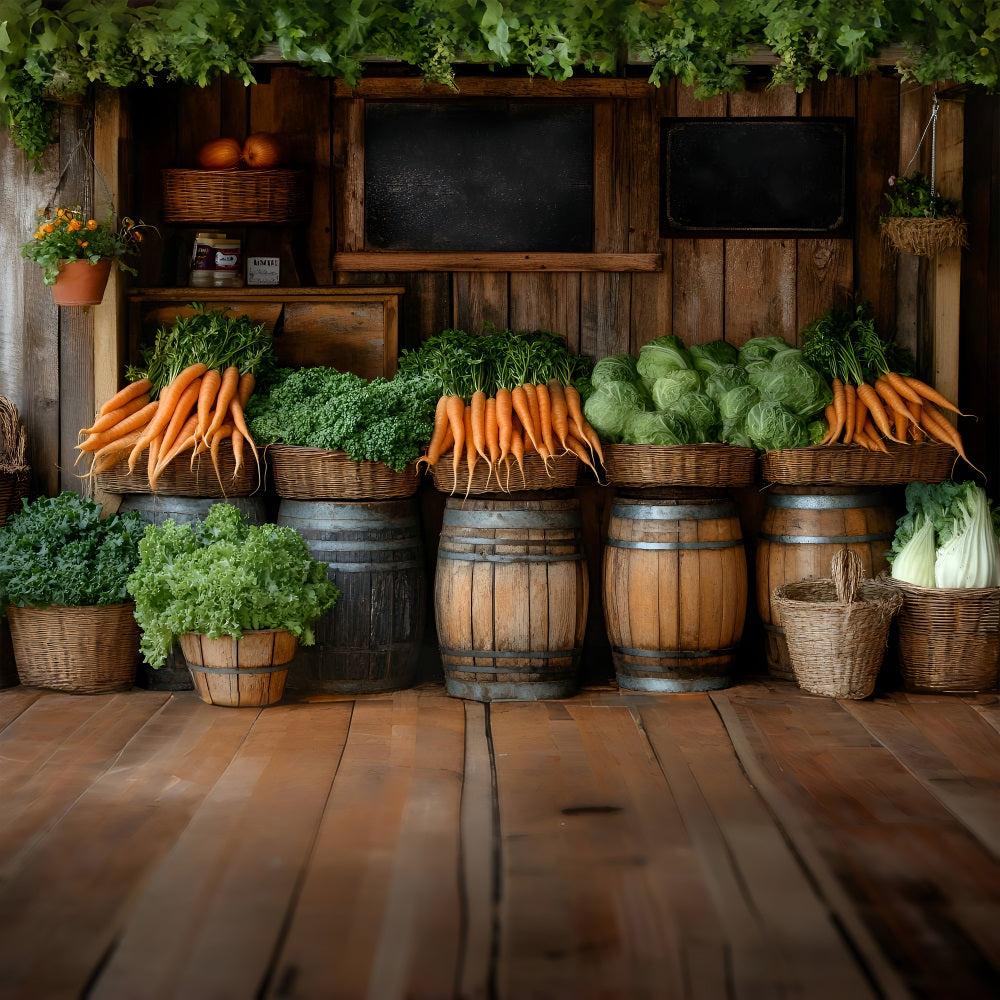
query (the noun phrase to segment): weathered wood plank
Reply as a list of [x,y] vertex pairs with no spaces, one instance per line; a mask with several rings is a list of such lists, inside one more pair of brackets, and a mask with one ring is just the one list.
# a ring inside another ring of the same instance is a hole
[[[986,995],[998,974],[1000,928],[994,920],[981,927],[983,911],[995,907],[1000,889],[1000,870],[991,855],[897,759],[834,700],[807,696],[770,697],[763,688],[746,686],[737,697],[714,696],[734,741],[742,741],[748,770],[789,834],[837,905],[838,916],[855,922],[850,931],[876,982],[892,995]],[[826,870],[836,870],[839,884],[826,883]]]
[[870,701],[845,702],[844,707],[885,747],[996,856],[1000,855],[1000,735],[963,700],[947,697],[899,695],[874,703]]
[[817,895],[808,872],[786,841],[787,833],[773,817],[749,780],[719,717],[708,698],[676,698],[667,702],[651,700],[636,707],[674,793],[684,811],[685,822],[709,884],[716,913],[729,938],[736,990],[753,997],[775,988],[779,994],[834,998],[873,995],[869,985],[826,901]]
[[579,349],[580,297],[581,276],[577,273],[513,272],[509,274],[510,328],[517,330],[546,329],[563,336],[574,351]]
[[508,325],[509,295],[508,274],[502,271],[468,272],[455,273],[452,277],[453,299],[453,311],[452,324],[455,328],[477,332],[488,322],[501,329]]
[[361,699],[356,703],[346,746],[267,994],[279,997],[436,997],[453,995],[460,971],[461,906],[459,821],[465,739],[463,706],[458,700],[425,698],[415,690],[384,698]]
[[[146,880],[90,995],[111,998],[141,994],[146,997],[256,995],[265,980],[321,818],[346,737],[351,709],[350,703],[333,702],[309,707],[318,724],[302,725],[301,710],[293,704],[223,713],[206,705],[209,715],[233,716],[219,735],[197,733],[204,746],[190,746],[183,759],[197,755],[210,780],[184,828],[174,832],[176,843]],[[194,694],[183,694],[187,713],[202,711]]]
[[532,271],[573,272],[606,272],[613,274],[636,271],[658,271],[663,266],[660,253],[636,253],[597,251],[590,253],[483,251],[378,251],[356,252],[345,251],[334,254],[333,263],[336,268],[345,271],[372,271],[376,270],[415,271],[436,270],[458,272]]

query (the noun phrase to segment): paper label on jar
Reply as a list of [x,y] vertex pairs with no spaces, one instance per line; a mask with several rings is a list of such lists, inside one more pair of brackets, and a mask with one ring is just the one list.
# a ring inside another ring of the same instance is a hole
[[208,244],[199,243],[195,245],[191,266],[193,270],[214,270],[217,266],[217,257],[215,247]]
[[215,271],[234,271],[238,269],[239,259],[239,253],[221,250],[217,249],[215,253]]

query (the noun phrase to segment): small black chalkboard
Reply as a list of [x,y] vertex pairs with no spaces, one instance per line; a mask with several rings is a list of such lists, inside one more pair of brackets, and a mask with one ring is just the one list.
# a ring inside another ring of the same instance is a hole
[[365,246],[367,250],[589,252],[593,245],[593,105],[585,102],[451,101],[444,102],[370,101],[365,104]]
[[836,118],[670,118],[661,122],[661,235],[774,236],[819,235],[848,235],[852,219],[851,120]]

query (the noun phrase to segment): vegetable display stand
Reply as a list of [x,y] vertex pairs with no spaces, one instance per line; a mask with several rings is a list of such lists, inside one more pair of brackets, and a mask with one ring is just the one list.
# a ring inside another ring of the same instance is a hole
[[957,456],[955,448],[939,442],[924,441],[902,444],[887,441],[885,451],[869,451],[856,444],[838,444],[768,451],[761,457],[761,473],[765,482],[788,485],[857,485],[872,486],[902,484],[915,481],[939,482],[949,478]]
[[[158,492],[129,494],[122,497],[118,513],[137,511],[146,524],[161,524],[169,518],[177,523],[187,523],[203,518],[214,504],[223,499],[215,497],[164,496]],[[190,690],[194,687],[191,674],[176,645],[162,667],[152,668],[140,654],[136,679],[139,686],[149,690],[168,691]],[[272,520],[267,500],[259,495],[251,497],[235,497],[225,501],[237,507],[254,525]]]
[[620,488],[698,487],[724,489],[752,485],[756,472],[756,453],[754,449],[718,443],[705,444],[668,446],[649,445],[605,444],[604,449],[608,484]]
[[271,464],[275,491],[282,499],[323,501],[386,500],[413,496],[419,488],[420,478],[414,465],[398,472],[380,461],[355,461],[343,451],[277,444],[267,446],[266,454]]
[[435,618],[448,695],[479,701],[525,701],[569,697],[578,689],[578,669],[588,612],[589,584],[582,543],[582,519],[578,499],[449,499],[445,503],[435,577]]
[[832,556],[844,545],[859,556],[865,576],[874,577],[887,568],[886,553],[890,548],[895,529],[896,517],[888,493],[877,489],[853,486],[775,486],[766,492],[756,551],[756,598],[758,611],[765,631],[765,650],[768,673],[780,679],[795,680],[779,610],[773,604],[772,596],[775,588],[795,581],[828,577]]
[[470,478],[465,458],[461,456],[457,470],[454,464],[454,451],[448,451],[432,467],[433,484],[438,491],[459,497],[470,496],[490,496],[500,498],[508,494],[572,489],[577,481],[581,463],[575,455],[553,455],[547,465],[536,452],[525,455],[521,467],[512,459],[509,469],[493,470],[484,462],[476,462]]
[[191,461],[190,450],[181,454],[167,465],[157,482],[155,491],[151,488],[142,459],[130,474],[124,460],[96,477],[97,488],[108,493],[123,494],[156,492],[168,496],[181,496],[211,498],[218,500],[249,496],[257,492],[260,486],[253,448],[246,446],[243,463],[237,472],[231,442],[227,440],[220,445],[218,456],[219,468],[217,473],[208,453],[202,452]]
[[314,624],[316,644],[300,648],[289,673],[288,688],[298,691],[361,694],[398,690],[411,686],[417,674],[426,613],[426,581],[420,521],[414,499],[367,502],[346,502],[281,500],[277,523],[295,528],[303,536],[311,557],[329,564],[328,575],[342,591],[336,606]]
[[139,636],[132,602],[112,605],[81,607],[50,606],[45,608],[8,606],[8,618],[17,670],[22,684],[79,694],[105,693],[130,689],[135,681]]
[[742,637],[748,597],[747,562],[736,505],[721,492],[713,496],[676,490],[673,496],[648,499],[617,497],[612,501],[604,551],[602,579],[605,620],[619,687],[629,690],[670,693],[721,689],[731,684],[736,649]]
[[773,605],[780,610],[795,678],[800,688],[811,693],[840,699],[864,699],[872,694],[884,658],[892,619],[903,603],[900,593],[882,582],[865,579],[860,556],[844,547],[832,558],[831,578],[796,581],[774,588]]
[[886,578],[902,594],[903,604],[896,621],[895,638],[900,668],[905,688],[917,692],[968,693],[994,690],[997,686],[1000,667],[1000,587],[978,588],[926,588]]
[[180,645],[193,679],[194,688],[205,703],[227,707],[264,707],[279,702],[283,696],[289,665],[296,652],[298,641],[292,633],[282,630],[246,631],[239,640],[227,635],[214,640],[203,634],[189,633],[180,636]]

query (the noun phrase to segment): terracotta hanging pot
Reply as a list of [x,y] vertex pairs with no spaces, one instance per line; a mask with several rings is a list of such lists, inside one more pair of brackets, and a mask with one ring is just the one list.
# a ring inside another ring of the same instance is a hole
[[87,261],[67,261],[62,264],[55,284],[51,286],[55,303],[60,306],[76,306],[101,304],[108,281],[112,263],[111,259],[103,259],[94,264]]

